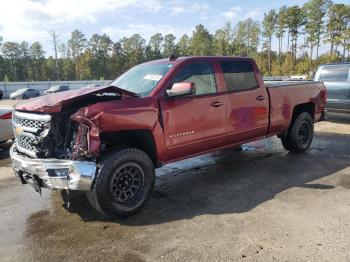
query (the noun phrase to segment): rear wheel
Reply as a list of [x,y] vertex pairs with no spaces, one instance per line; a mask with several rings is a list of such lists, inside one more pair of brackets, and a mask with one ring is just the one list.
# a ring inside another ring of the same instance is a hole
[[117,151],[108,156],[100,163],[94,183],[91,191],[87,192],[87,196],[91,205],[100,213],[111,216],[126,216],[136,212],[146,203],[153,189],[155,177],[153,163],[149,156],[141,150],[133,148],[126,148]]
[[295,120],[288,132],[288,134],[280,138],[285,149],[291,152],[296,153],[301,153],[306,151],[310,146],[312,142],[314,134],[314,121],[309,113],[304,112],[299,115]]

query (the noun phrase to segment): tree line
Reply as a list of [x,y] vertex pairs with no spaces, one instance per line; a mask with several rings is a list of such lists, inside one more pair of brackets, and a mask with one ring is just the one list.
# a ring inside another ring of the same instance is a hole
[[[135,34],[129,37],[125,37],[115,42],[106,34],[94,34],[88,39],[80,30],[74,30],[67,42],[61,42],[56,32],[50,33],[54,55],[46,57],[41,42],[35,42],[30,44],[25,41],[20,43],[5,41],[0,37],[0,81],[76,80],[97,79],[113,79],[134,65],[147,61],[171,56],[208,55],[237,56],[248,56],[255,59],[264,75],[279,75],[308,74],[316,69],[317,65],[332,62],[349,61],[350,43],[350,6],[343,4],[335,4],[328,0],[311,0],[302,6],[282,6],[277,10],[273,9],[264,14],[264,18],[261,23],[250,18],[239,22],[233,26],[229,20],[224,26],[211,34],[203,24],[197,25],[191,35],[184,34],[178,39],[172,34],[163,35],[159,33],[154,35],[147,41],[139,34]],[[273,41],[278,42],[278,50],[273,50],[272,45]],[[320,49],[323,45],[329,49],[320,55]]]

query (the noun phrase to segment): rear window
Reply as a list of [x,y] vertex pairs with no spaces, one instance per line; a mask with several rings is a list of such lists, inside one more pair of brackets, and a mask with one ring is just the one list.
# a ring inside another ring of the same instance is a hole
[[348,79],[349,71],[349,67],[344,65],[342,66],[325,66],[321,71],[320,75],[319,80],[324,81],[347,81]]
[[254,89],[258,87],[252,64],[247,61],[222,61],[221,66],[224,74],[224,78],[226,82],[228,91],[241,91]]

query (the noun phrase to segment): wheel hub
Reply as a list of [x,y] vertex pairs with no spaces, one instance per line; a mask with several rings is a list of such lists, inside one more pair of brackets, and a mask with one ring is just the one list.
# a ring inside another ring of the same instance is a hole
[[110,190],[112,194],[116,201],[120,202],[124,202],[133,198],[140,192],[143,186],[144,180],[144,174],[142,168],[138,164],[134,163],[126,163],[118,168],[113,175],[111,182]]
[[298,140],[301,145],[305,144],[307,141],[308,140],[310,131],[309,128],[308,124],[304,122],[300,127],[298,134]]
[[126,174],[122,176],[118,179],[118,183],[117,184],[119,189],[122,190],[126,190],[130,188],[132,181],[132,177],[128,174]]

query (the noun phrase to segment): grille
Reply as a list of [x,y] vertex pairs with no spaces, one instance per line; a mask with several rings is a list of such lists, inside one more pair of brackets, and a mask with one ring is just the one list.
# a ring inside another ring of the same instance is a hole
[[39,129],[44,128],[46,122],[44,121],[35,120],[20,118],[16,116],[14,118],[14,122],[18,125],[23,127],[27,127]]
[[37,147],[38,141],[41,141],[48,133],[49,126],[51,118],[49,115],[33,114],[29,113],[15,112],[13,115],[13,124],[16,141],[17,150],[32,157],[36,157],[37,151]]
[[18,144],[20,147],[25,149],[28,150],[35,152],[36,152],[36,147],[34,146],[35,142],[35,140],[36,139],[25,136],[20,136],[18,139]]

